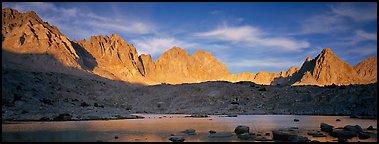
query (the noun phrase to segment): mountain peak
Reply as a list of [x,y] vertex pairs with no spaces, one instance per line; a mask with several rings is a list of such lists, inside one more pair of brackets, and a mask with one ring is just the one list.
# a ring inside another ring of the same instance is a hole
[[116,40],[122,39],[117,33],[113,33],[110,38]]
[[309,55],[308,57],[307,55],[306,60],[306,62],[310,62],[312,60]]
[[333,53],[331,49],[329,48],[324,48],[321,52],[321,54],[326,54],[328,53],[332,54]]

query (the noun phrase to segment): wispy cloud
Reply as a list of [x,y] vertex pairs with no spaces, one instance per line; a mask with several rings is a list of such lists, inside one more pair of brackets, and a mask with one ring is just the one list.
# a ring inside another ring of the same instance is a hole
[[3,3],[2,8],[9,7],[25,12],[31,10],[36,11],[37,14],[40,15],[43,20],[47,21],[52,24],[57,26],[65,35],[72,39],[80,39],[92,36],[93,35],[110,34],[116,32],[120,34],[143,34],[154,33],[155,27],[151,24],[145,21],[137,20],[133,20],[129,18],[125,15],[120,14],[116,14],[112,15],[112,17],[105,15],[98,14],[93,11],[86,9],[79,9],[75,7],[70,8],[62,7],[57,6],[52,3],[38,2],[24,2],[20,3]]
[[149,38],[137,39],[131,40],[131,44],[132,42],[137,48],[138,46],[138,53],[141,54],[149,54],[154,55],[161,54],[171,48],[175,46],[183,48],[188,49],[196,47],[196,44],[192,43],[188,43],[188,42],[176,39],[172,37],[147,37]]
[[277,58],[271,58],[267,59],[244,59],[236,61],[225,61],[226,65],[231,68],[234,69],[247,69],[250,71],[258,71],[272,69],[282,70],[286,70],[286,68],[288,68],[292,66],[301,66],[302,61],[285,59]]
[[306,20],[301,20],[301,22],[300,31],[296,33],[297,35],[312,34],[319,34],[317,33],[325,34],[333,32],[340,32],[348,29],[349,28],[348,26],[343,24],[344,22],[345,24],[345,20],[340,17],[333,15],[323,14],[319,14],[321,15],[315,15],[305,19]]
[[250,47],[263,47],[278,48],[275,50],[286,51],[296,51],[305,48],[309,47],[309,43],[307,41],[297,40],[292,39],[283,37],[275,37],[270,34],[259,29],[255,27],[247,25],[243,26],[237,26],[231,27],[224,24],[223,26],[220,26],[215,29],[210,31],[194,33],[194,36],[198,37],[205,38],[212,40],[217,40],[229,42],[234,43],[239,43],[245,46]]
[[360,5],[353,5],[353,3],[341,3],[343,4],[333,5],[330,6],[333,13],[339,16],[342,16],[351,18],[353,21],[360,22],[375,20],[377,19],[377,4],[375,3],[364,3]]
[[376,53],[377,53],[377,45],[367,45],[369,46],[364,46],[357,48],[353,49],[349,49],[348,52],[348,53],[353,54],[358,54],[362,56],[365,56],[370,55]]
[[376,3],[364,3],[359,5],[352,3],[341,3],[329,6],[330,9],[320,14],[308,16],[307,18],[299,20],[300,24],[300,31],[292,34],[298,35],[311,34],[328,34],[338,32],[343,32],[351,29],[353,22],[359,23],[362,22],[372,21],[377,19],[377,8]]

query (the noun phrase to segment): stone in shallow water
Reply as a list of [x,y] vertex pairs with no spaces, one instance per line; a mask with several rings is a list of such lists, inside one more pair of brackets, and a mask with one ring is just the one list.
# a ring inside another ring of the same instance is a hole
[[186,139],[182,136],[172,136],[169,140],[173,142],[182,142]]
[[332,136],[337,138],[350,139],[354,137],[356,137],[356,133],[352,131],[342,130],[334,130],[329,134]]
[[240,139],[245,140],[254,139],[254,136],[249,133],[245,133],[241,134],[237,134],[237,137]]
[[196,135],[196,133],[195,129],[187,129],[181,132],[184,133],[185,133],[189,135]]
[[366,129],[369,130],[377,130],[377,128],[373,128],[373,126],[370,126]]
[[321,131],[329,132],[333,131],[333,126],[329,125],[325,123],[321,123],[320,125]]
[[294,131],[290,131],[286,129],[278,129],[280,130],[276,130],[272,131],[273,135],[273,139],[275,140],[284,141],[296,141],[298,136],[297,137],[297,133]]
[[361,139],[366,139],[370,138],[370,137],[369,133],[363,132],[359,132],[358,134],[358,138]]
[[221,132],[217,133],[212,133],[207,137],[213,138],[217,138],[228,137],[232,137],[233,135],[233,133],[225,132]]
[[237,135],[238,134],[249,133],[249,127],[248,126],[240,125],[236,127],[234,131]]
[[216,133],[216,131],[212,130],[210,130],[209,133],[214,134],[212,133]]
[[355,132],[355,133],[362,132],[362,128],[358,125],[353,126],[351,125],[346,125],[343,129],[343,130]]

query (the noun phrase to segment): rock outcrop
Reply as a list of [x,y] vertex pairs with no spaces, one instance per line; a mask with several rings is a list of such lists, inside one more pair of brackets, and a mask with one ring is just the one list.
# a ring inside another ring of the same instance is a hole
[[368,58],[354,66],[354,68],[357,72],[360,77],[361,77],[364,82],[362,83],[373,83],[377,82],[377,56],[373,56],[373,57]]

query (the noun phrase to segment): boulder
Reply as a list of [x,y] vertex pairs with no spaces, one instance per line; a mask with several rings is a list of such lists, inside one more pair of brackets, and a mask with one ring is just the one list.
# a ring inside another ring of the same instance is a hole
[[212,130],[210,130],[209,133],[212,134],[216,133],[216,131]]
[[195,129],[187,129],[181,132],[189,135],[196,135],[196,133]]
[[333,130],[333,126],[329,125],[325,123],[321,123],[320,125],[321,131],[330,132],[334,131]]
[[281,129],[277,130],[273,130],[272,132],[273,134],[273,138],[274,140],[283,141],[296,141],[298,136],[297,137],[297,133],[294,131],[290,131],[286,129]]
[[313,130],[309,131],[308,130],[307,134],[312,136],[315,137],[326,137],[326,135],[325,135],[319,131]]
[[359,132],[358,134],[358,138],[361,139],[366,139],[370,138],[370,137],[369,133],[363,132]]
[[225,132],[221,132],[219,133],[209,133],[211,134],[207,137],[214,138],[219,138],[228,137],[232,137],[233,135],[233,133]]
[[353,126],[351,125],[346,125],[343,129],[343,130],[355,132],[355,133],[362,132],[362,128],[358,125]]
[[370,126],[366,129],[369,130],[377,130],[377,128],[373,128],[373,126]]
[[182,136],[173,136],[169,138],[170,141],[175,142],[182,142],[186,139]]
[[240,139],[245,140],[254,139],[255,138],[253,134],[252,136],[250,133],[241,133],[243,134],[239,134],[236,136]]
[[356,137],[356,133],[352,131],[344,130],[332,130],[334,131],[330,132],[330,135],[337,138],[350,139],[354,137]]
[[236,127],[234,131],[238,136],[238,134],[249,133],[249,127],[248,126],[240,125]]

